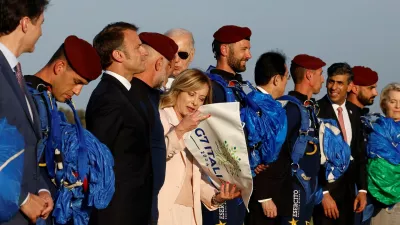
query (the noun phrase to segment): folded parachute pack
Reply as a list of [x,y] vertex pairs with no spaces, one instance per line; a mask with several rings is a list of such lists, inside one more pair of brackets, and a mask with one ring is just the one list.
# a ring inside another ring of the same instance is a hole
[[328,182],[331,183],[341,177],[348,168],[351,160],[352,160],[350,147],[344,140],[336,121],[331,119],[319,119],[320,121],[319,135],[321,154],[321,163],[325,168],[325,177]]
[[57,193],[52,193],[55,200],[54,209],[52,215],[56,224],[65,224],[84,225],[88,224],[90,213],[92,208],[102,209],[107,207],[113,196],[115,189],[115,178],[113,170],[114,162],[113,157],[109,149],[88,131],[82,127],[80,120],[74,107],[70,100],[66,101],[74,113],[75,124],[68,123],[63,113],[58,111],[56,102],[50,91],[44,89],[40,91],[29,86],[29,91],[31,92],[39,113],[43,138],[38,145],[38,161],[44,155],[49,177],[57,187]]
[[1,186],[0,197],[0,223],[9,221],[19,209],[19,200],[24,164],[24,138],[18,131],[16,127],[8,124],[6,117],[0,120],[0,182]]
[[255,175],[254,169],[261,164],[268,164],[275,161],[278,157],[282,146],[285,140],[287,131],[287,120],[285,110],[280,102],[273,99],[271,95],[265,94],[258,91],[249,83],[247,85],[253,90],[245,96],[246,100],[248,106],[241,109],[241,119],[244,124],[244,128],[246,131],[249,150],[249,160],[253,178]]
[[361,118],[366,127],[366,131],[368,135],[367,150],[368,162],[367,166],[368,182],[368,190],[370,194],[380,202],[389,206],[400,202],[400,141],[400,123],[379,114],[370,114]]

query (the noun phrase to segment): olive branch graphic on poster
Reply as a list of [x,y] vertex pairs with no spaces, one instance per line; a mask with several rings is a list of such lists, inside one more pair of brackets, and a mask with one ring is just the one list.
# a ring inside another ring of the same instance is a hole
[[218,151],[216,151],[216,157],[218,164],[223,165],[231,176],[235,176],[238,177],[241,170],[239,164],[240,158],[236,155],[237,149],[235,146],[230,146],[227,141],[221,142],[223,141],[215,141]]

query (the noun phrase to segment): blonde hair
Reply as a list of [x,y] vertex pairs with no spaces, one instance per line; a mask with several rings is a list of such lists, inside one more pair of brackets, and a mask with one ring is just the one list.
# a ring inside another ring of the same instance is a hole
[[400,83],[391,83],[384,87],[384,88],[381,93],[380,98],[380,106],[382,111],[386,116],[386,104],[389,97],[389,93],[392,91],[396,91],[400,92]]
[[177,77],[173,82],[169,91],[161,96],[159,107],[161,109],[175,106],[178,95],[182,92],[188,92],[197,90],[201,89],[204,84],[208,85],[209,90],[205,100],[203,104],[210,104],[212,101],[212,88],[211,81],[205,73],[198,69],[187,69],[177,76]]

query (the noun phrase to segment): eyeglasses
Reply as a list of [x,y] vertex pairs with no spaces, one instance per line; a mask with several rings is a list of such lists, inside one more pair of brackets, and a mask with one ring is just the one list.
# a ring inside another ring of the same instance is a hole
[[189,57],[189,53],[187,52],[185,52],[181,51],[183,52],[178,52],[178,56],[183,60],[185,60]]

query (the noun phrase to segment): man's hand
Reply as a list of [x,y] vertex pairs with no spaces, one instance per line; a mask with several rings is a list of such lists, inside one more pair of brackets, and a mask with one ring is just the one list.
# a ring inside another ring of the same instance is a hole
[[26,202],[22,205],[20,209],[28,218],[32,223],[36,223],[36,221],[42,214],[46,207],[46,203],[45,202],[42,198],[37,195],[30,193],[28,198]]
[[269,166],[270,165],[261,164],[257,166],[254,171],[255,171],[256,174],[258,174],[263,171],[267,169]]
[[43,199],[43,200],[46,204],[46,208],[43,211],[40,218],[47,219],[53,209],[54,205],[53,200],[50,194],[46,191],[41,191],[43,192],[39,192],[39,197]]
[[277,208],[272,199],[270,200],[268,200],[261,203],[263,210],[263,211],[265,215],[266,216],[270,218],[275,218],[277,215]]
[[327,218],[335,219],[339,218],[339,212],[336,203],[329,193],[324,194],[322,204],[322,205],[324,209],[325,216],[329,217]]
[[[359,192],[354,202],[354,211],[357,213],[361,213],[365,208],[367,203],[366,194],[365,192]],[[357,207],[358,204],[358,209]]]

